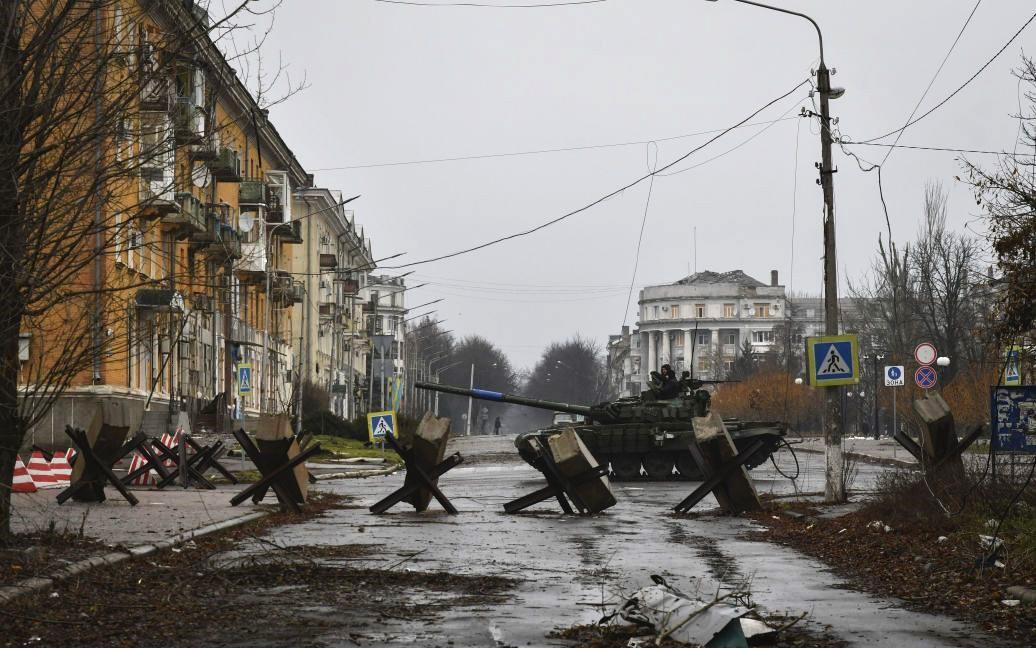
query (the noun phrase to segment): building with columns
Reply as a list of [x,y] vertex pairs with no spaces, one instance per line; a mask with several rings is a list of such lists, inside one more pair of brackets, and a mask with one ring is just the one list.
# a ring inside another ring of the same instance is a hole
[[739,270],[716,272],[706,270],[683,278],[671,284],[644,286],[639,295],[639,319],[635,329],[610,337],[608,348],[609,378],[616,396],[636,395],[645,388],[650,371],[669,363],[677,372],[690,371],[693,376],[704,379],[723,379],[732,368],[746,343],[758,354],[770,351],[780,335],[780,328],[787,330],[796,351],[801,351],[802,338],[823,332],[823,311],[821,298],[792,298],[787,295],[776,270],[772,271],[769,283],[764,283]]

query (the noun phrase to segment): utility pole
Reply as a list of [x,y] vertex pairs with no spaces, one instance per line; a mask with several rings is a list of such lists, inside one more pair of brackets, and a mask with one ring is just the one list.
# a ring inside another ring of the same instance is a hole
[[[829,102],[831,91],[829,71],[825,64],[821,49],[821,58],[817,72],[818,91],[820,96],[822,161],[819,169],[824,201],[824,252],[825,334],[830,336],[839,335],[838,287],[836,250],[833,174],[837,171],[833,168],[831,125]],[[844,479],[844,455],[842,445],[843,429],[841,411],[842,404],[837,390],[829,388],[825,392],[826,412],[824,427],[826,456],[825,485],[825,502],[843,502],[846,497]]]
[[[809,21],[816,31],[819,45],[819,66],[816,73],[820,107],[822,159],[819,169],[824,201],[824,261],[825,335],[838,335],[838,292],[836,252],[833,174],[831,123],[829,108],[829,100],[842,94],[841,89],[834,95],[830,84],[830,72],[825,64],[822,32],[817,23],[806,14],[750,0],[733,0],[740,3],[802,18]],[[825,391],[825,412],[824,423],[826,464],[825,475],[825,502],[841,502],[845,500],[844,475],[844,459],[842,441],[844,426],[843,417],[842,390],[828,387]]]

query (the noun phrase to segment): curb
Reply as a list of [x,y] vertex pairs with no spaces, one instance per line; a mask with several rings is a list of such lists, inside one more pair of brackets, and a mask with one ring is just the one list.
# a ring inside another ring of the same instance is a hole
[[398,471],[401,467],[396,465],[389,468],[370,471],[366,470],[360,471],[353,471],[329,473],[317,475],[314,477],[319,481],[338,479],[353,479],[388,475]]
[[[907,468],[917,468],[920,466],[915,462],[889,458],[883,458],[847,451],[843,455],[849,458],[871,464]],[[822,455],[825,454],[825,450],[793,446],[796,452],[803,452]]]
[[243,525],[266,516],[267,512],[255,512],[188,531],[151,544],[140,545],[129,549],[91,557],[72,564],[55,572],[48,577],[39,577],[31,578],[14,585],[0,588],[0,604],[6,604],[20,596],[51,587],[55,583],[84,573],[96,567],[116,564],[131,558],[145,556],[173,547],[186,541]]

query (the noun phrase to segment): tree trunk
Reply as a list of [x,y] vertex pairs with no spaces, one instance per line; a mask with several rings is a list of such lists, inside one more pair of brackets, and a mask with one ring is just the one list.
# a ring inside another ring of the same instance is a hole
[[0,99],[0,250],[6,251],[0,258],[0,545],[10,536],[11,491],[15,459],[25,433],[19,413],[18,392],[19,366],[19,333],[24,309],[19,280],[20,257],[26,249],[19,197],[19,162],[24,143],[24,121],[21,90],[24,79],[20,48],[19,2],[0,2],[0,22],[10,30],[0,48],[0,88],[6,88]]

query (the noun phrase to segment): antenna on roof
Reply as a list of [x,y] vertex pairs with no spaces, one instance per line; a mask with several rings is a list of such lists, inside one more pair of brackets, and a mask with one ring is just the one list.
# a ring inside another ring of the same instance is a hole
[[693,229],[693,263],[694,273],[697,274],[697,244],[696,225]]

